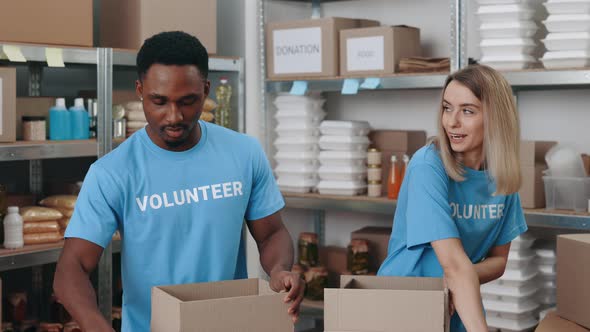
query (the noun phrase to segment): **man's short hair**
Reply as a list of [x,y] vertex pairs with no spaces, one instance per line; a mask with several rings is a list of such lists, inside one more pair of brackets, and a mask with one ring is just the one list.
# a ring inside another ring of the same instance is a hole
[[159,33],[145,40],[137,55],[136,62],[139,79],[142,80],[151,66],[156,63],[166,65],[192,65],[196,66],[203,78],[207,79],[209,70],[208,65],[208,54],[206,49],[196,37],[181,31],[171,31]]

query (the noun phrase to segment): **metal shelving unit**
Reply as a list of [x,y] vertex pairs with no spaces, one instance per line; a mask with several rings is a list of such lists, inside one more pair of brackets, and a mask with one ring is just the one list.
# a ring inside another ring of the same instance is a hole
[[0,144],[0,161],[33,160],[79,157],[90,157],[98,155],[97,142],[96,138],[91,140],[63,141],[26,142],[6,143]]

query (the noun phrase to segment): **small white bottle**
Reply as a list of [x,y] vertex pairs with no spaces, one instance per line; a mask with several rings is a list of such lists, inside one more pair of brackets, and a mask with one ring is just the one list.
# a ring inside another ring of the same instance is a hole
[[24,243],[23,238],[23,222],[22,218],[19,213],[19,208],[16,206],[10,206],[7,210],[7,214],[4,219],[4,247],[8,249],[14,249],[23,247]]

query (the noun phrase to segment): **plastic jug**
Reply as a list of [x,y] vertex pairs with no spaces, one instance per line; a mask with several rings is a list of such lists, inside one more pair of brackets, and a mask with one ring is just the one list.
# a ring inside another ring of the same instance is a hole
[[69,110],[71,122],[70,121],[72,139],[78,140],[85,139],[89,139],[89,115],[84,106],[84,102],[83,98],[76,98],[73,105]]
[[65,98],[57,98],[55,106],[49,110],[49,134],[50,140],[67,140],[71,139],[70,120],[70,116],[68,111],[65,105]]

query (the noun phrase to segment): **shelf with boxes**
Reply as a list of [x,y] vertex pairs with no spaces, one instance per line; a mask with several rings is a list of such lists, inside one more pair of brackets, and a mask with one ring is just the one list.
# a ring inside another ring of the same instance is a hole
[[88,140],[56,141],[18,141],[14,143],[0,143],[0,161],[32,160],[61,158],[82,157],[88,157],[97,156],[98,152],[96,139],[90,139]]

